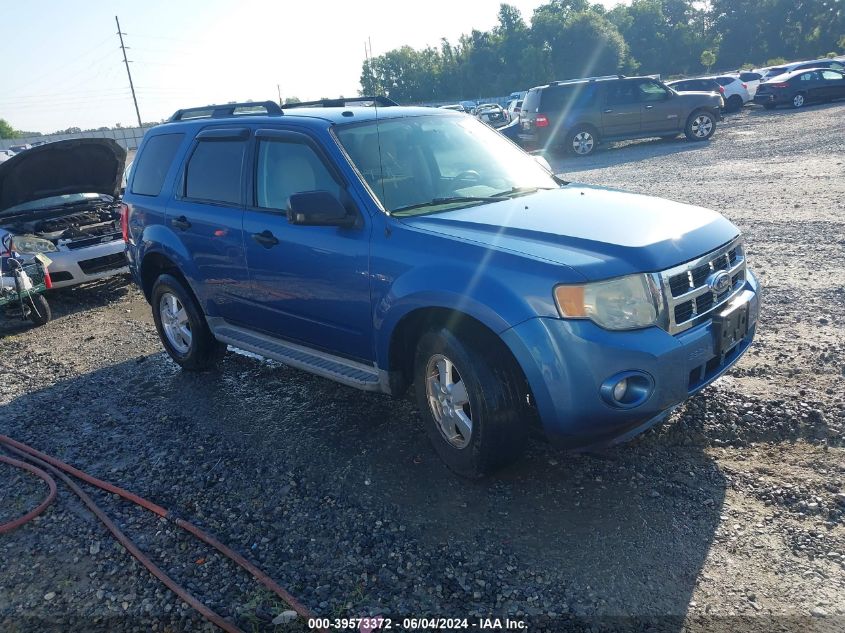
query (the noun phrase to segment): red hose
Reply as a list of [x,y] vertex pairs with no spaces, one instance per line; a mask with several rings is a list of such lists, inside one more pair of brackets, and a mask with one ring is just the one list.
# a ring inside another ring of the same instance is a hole
[[26,470],[34,474],[39,477],[47,483],[49,490],[47,497],[35,508],[17,519],[0,525],[0,534],[11,532],[42,513],[54,500],[57,492],[56,484],[53,478],[48,474],[42,470],[25,462],[0,455],[0,462]]
[[[246,570],[257,580],[286,602],[294,611],[307,620],[315,617],[310,611],[263,572],[239,554],[191,523],[175,516],[164,508],[126,490],[87,474],[63,462],[1,434],[0,443],[14,453],[32,461],[62,479],[82,500],[127,550],[157,578],[183,600],[210,621],[225,631],[234,633],[242,631],[208,608],[158,568],[103,512],[86,493],[64,473],[68,473],[96,487],[124,498],[162,517],[172,520],[179,526],[214,548]],[[55,483],[47,473],[28,464],[0,456],[0,460],[23,468],[36,474],[47,482],[51,489],[47,499],[35,509],[13,522],[0,526],[0,533],[15,529],[41,512],[54,500],[56,490]]]

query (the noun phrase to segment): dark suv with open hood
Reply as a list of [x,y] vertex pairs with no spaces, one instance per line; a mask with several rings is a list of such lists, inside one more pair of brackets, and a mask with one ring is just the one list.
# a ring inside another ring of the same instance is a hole
[[717,121],[721,120],[720,108],[722,104],[720,95],[704,92],[689,92],[679,94],[657,79],[650,77],[628,77],[615,75],[611,76],[555,82],[529,90],[523,102],[519,140],[526,149],[564,150],[582,156],[591,154],[600,142],[653,137],[673,138],[683,133],[689,140],[702,141],[709,139],[715,131]]
[[11,250],[24,254],[44,253],[51,261],[50,272],[54,288],[68,286],[98,279],[128,270],[122,236],[118,198],[126,151],[112,139],[91,138],[60,141],[32,148],[0,164],[0,237],[5,245],[11,234]]

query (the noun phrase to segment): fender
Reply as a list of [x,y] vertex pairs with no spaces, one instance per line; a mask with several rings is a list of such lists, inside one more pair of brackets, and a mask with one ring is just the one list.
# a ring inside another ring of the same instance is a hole
[[[530,286],[506,285],[490,274],[479,276],[476,267],[458,267],[453,265],[438,265],[413,268],[393,283],[387,291],[379,298],[377,290],[374,294],[374,337],[377,365],[383,368],[388,368],[391,339],[397,325],[405,316],[418,309],[439,308],[454,310],[474,318],[498,334],[520,322],[537,315],[537,305],[551,304],[551,290],[547,287],[540,297],[531,291],[540,291]],[[435,290],[431,289],[433,279],[437,281],[439,287]],[[514,292],[513,287],[519,287],[520,293]]]
[[201,287],[193,281],[198,278],[198,271],[193,260],[182,242],[170,229],[161,224],[153,224],[145,227],[135,246],[137,253],[139,272],[139,277],[142,272],[145,259],[148,255],[157,254],[164,256],[175,264],[186,280],[191,290],[197,298],[201,305],[206,305],[204,294]]

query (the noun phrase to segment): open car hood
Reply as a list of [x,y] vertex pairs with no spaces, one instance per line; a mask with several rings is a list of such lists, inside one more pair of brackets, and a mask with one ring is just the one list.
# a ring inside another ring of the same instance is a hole
[[114,197],[118,195],[126,152],[114,139],[89,138],[58,141],[26,150],[0,164],[0,213],[17,205],[54,196],[78,193],[97,193]]

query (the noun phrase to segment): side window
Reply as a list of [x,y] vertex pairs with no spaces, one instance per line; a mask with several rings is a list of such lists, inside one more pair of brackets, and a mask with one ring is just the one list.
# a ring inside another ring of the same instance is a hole
[[196,147],[188,163],[185,174],[185,198],[237,205],[241,203],[241,194],[243,163],[247,141],[237,140],[201,140]]
[[607,86],[607,105],[618,105],[635,103],[639,100],[636,92],[636,83],[629,81],[619,81]]
[[829,68],[842,71],[843,70],[845,70],[845,64],[841,63],[837,61],[831,61],[829,64]]
[[289,199],[292,194],[311,191],[324,190],[340,198],[341,187],[312,148],[306,144],[287,141],[263,140],[259,142],[256,179],[256,205],[261,208],[287,211],[289,207]]
[[143,151],[133,164],[131,170],[133,174],[131,193],[148,196],[159,196],[165,178],[177,151],[184,138],[184,134],[179,134],[164,134],[151,137],[144,146]]
[[822,78],[826,80],[841,80],[845,79],[845,76],[841,73],[830,70],[826,70],[821,72]]
[[667,98],[667,93],[663,86],[655,82],[649,81],[645,81],[641,82],[638,82],[637,87],[638,101],[643,102],[653,102],[662,101]]
[[809,82],[813,81],[817,79],[817,74],[814,72],[808,72],[802,73],[799,77],[799,82]]

